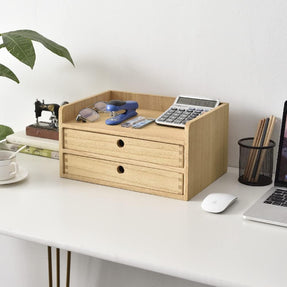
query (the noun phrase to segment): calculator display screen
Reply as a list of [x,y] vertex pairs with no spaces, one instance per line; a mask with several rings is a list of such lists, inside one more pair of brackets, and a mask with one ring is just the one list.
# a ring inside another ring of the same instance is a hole
[[209,100],[196,98],[180,97],[179,97],[177,101],[177,104],[191,105],[196,106],[213,107],[216,105],[217,101],[213,100]]

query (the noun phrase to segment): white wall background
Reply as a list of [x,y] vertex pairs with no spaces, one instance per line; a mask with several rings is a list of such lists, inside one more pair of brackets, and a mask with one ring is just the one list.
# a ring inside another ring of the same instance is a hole
[[[59,104],[65,100],[72,101],[110,89],[173,96],[183,93],[215,98],[230,103],[229,156],[229,165],[238,166],[238,150],[237,139],[254,135],[258,120],[272,114],[278,117],[273,139],[278,141],[281,114],[287,91],[287,2],[283,0],[123,0],[48,0],[12,0],[1,3],[0,33],[18,29],[33,29],[68,48],[76,64],[76,68],[66,61],[48,52],[40,44],[36,45],[37,61],[33,72],[16,60],[3,49],[0,50],[0,63],[7,65],[14,71],[21,81],[20,86],[5,78],[0,78],[1,94],[0,111],[0,124],[10,125],[15,131],[24,129],[26,125],[34,123],[34,102],[36,98]],[[103,282],[72,286],[116,286],[116,281],[108,285]],[[169,286],[159,281],[149,286]],[[19,246],[19,242],[11,241],[8,245]],[[115,269],[114,265],[105,264],[107,268]],[[187,286],[182,282],[176,286]],[[34,254],[41,256],[37,249]],[[28,286],[40,286],[35,283]]]

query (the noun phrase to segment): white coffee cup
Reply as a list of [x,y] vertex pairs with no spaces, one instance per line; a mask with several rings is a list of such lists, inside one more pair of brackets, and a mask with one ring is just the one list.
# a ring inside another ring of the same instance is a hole
[[18,165],[16,162],[16,156],[13,152],[0,150],[0,180],[8,180],[14,177],[17,173],[18,169]]

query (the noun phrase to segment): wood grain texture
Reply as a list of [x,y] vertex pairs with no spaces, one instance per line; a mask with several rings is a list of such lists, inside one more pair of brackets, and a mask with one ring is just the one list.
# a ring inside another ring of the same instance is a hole
[[228,125],[229,105],[225,103],[186,124],[186,145],[187,147],[185,157],[186,162],[185,165],[186,178],[185,187],[188,191],[185,195],[185,200],[188,200],[210,184],[227,171],[228,149]]
[[64,129],[64,148],[80,151],[84,151],[98,154],[111,156],[117,158],[124,158],[135,159],[140,162],[144,161],[145,162],[155,163],[161,165],[165,165],[177,167],[183,167],[183,146],[159,142],[143,140],[144,139],[136,139],[128,137],[117,136],[98,133],[68,129]]
[[183,174],[175,172],[147,167],[133,165],[118,161],[108,161],[101,159],[90,158],[68,154],[64,156],[65,168],[65,173],[73,177],[74,176],[85,181],[101,183],[101,184],[108,185],[112,182],[114,184],[120,184],[128,189],[131,187],[137,191],[137,188],[158,191],[170,193],[181,194],[183,193]]

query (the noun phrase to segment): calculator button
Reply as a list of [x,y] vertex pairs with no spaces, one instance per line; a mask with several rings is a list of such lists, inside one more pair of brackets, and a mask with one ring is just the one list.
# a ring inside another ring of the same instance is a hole
[[163,115],[157,120],[163,122],[161,123],[173,124],[181,126],[183,126],[189,121],[195,118],[199,115],[205,111],[202,109],[189,108],[183,109],[185,108],[180,108],[172,107],[163,114]]

